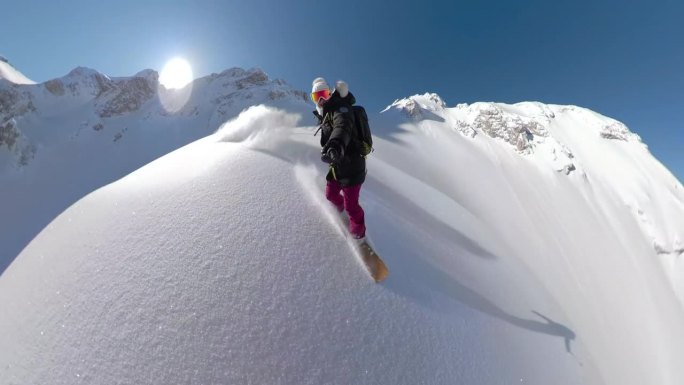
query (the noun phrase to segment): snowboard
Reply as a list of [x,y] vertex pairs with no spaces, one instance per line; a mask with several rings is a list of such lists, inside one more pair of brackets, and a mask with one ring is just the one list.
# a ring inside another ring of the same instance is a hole
[[373,249],[368,242],[365,240],[358,244],[357,248],[362,260],[364,263],[370,275],[375,281],[377,283],[382,282],[389,274],[389,270],[378,254]]
[[346,236],[349,243],[354,245],[355,250],[365,266],[371,277],[377,283],[382,282],[389,274],[389,270],[385,264],[369,243],[367,238],[361,241],[354,239],[349,232],[349,220],[348,216],[339,211],[339,225],[341,230]]

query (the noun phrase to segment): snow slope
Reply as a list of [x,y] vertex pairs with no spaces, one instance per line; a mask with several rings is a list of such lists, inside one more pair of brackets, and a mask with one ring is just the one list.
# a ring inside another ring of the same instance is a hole
[[613,120],[576,107],[524,103],[513,105],[482,103],[449,108],[434,94],[400,100],[371,122],[377,135],[362,196],[370,237],[392,273],[381,286],[370,281],[341,232],[339,220],[322,198],[325,167],[318,159],[318,140],[299,112],[260,107],[248,109],[216,133],[161,158],[135,172],[84,197],[51,222],[0,277],[0,310],[0,372],[7,383],[114,383],[453,384],[679,384],[684,376],[684,311],[681,287],[682,187],[650,154],[638,138]]
[[3,79],[15,84],[35,84],[35,82],[31,80],[17,70],[10,64],[6,58],[0,56],[0,80]]

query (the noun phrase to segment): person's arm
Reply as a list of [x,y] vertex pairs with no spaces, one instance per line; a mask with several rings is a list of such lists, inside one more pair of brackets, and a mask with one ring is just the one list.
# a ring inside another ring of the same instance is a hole
[[340,110],[333,113],[332,122],[332,128],[328,140],[326,140],[321,153],[321,160],[327,163],[337,163],[341,162],[344,155],[344,151],[346,147],[351,139],[350,130],[350,126],[352,123],[350,113],[348,107],[341,107]]
[[351,116],[350,117],[351,112],[349,107],[339,107],[341,109],[333,113],[332,131],[326,145],[329,145],[333,141],[337,142],[336,144],[341,147],[342,150],[347,147],[351,139],[351,127],[353,123]]

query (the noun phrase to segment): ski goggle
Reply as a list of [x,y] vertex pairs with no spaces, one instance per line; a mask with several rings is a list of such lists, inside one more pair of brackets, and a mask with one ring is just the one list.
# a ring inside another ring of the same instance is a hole
[[320,99],[328,100],[330,98],[331,94],[330,90],[328,89],[325,89],[311,93],[311,98],[314,103],[318,103]]

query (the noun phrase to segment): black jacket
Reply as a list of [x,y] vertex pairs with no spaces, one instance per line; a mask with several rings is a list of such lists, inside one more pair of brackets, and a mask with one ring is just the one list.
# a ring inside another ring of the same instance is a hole
[[351,92],[343,99],[336,90],[323,106],[323,116],[319,116],[322,134],[320,144],[325,149],[331,146],[336,146],[343,154],[341,161],[333,165],[325,178],[329,180],[336,180],[343,186],[351,186],[364,183],[366,174],[366,164],[365,159],[360,153],[354,132],[355,126],[352,106],[356,100]]

